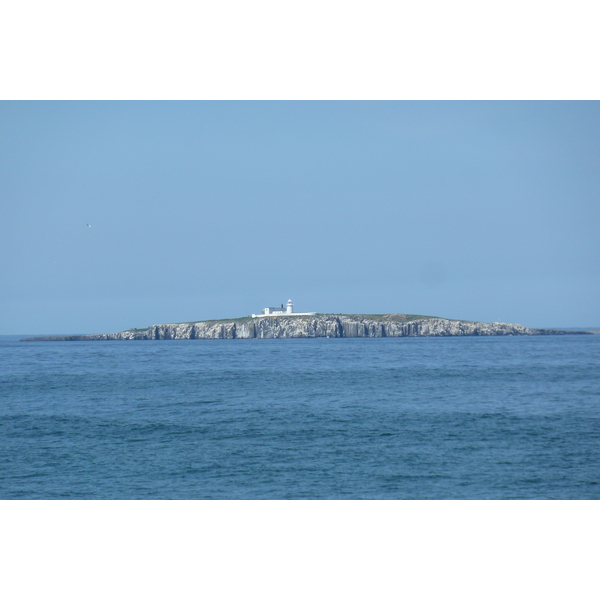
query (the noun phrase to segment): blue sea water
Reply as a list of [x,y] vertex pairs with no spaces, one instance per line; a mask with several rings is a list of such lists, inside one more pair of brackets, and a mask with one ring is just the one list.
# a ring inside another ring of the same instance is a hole
[[600,499],[600,335],[566,336],[421,338],[62,342],[20,342],[6,337],[0,340],[0,499]]

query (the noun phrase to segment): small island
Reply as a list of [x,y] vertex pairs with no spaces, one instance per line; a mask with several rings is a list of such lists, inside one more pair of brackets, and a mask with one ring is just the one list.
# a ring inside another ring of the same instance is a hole
[[60,336],[45,336],[24,338],[20,341],[91,341],[114,340],[177,340],[200,339],[275,339],[298,338],[353,338],[475,336],[507,336],[585,334],[590,332],[546,329],[533,329],[515,324],[468,321],[421,315],[395,313],[389,314],[342,314],[294,313],[291,299],[285,307],[263,309],[262,314],[238,318],[154,325],[143,329],[135,328],[116,333]]

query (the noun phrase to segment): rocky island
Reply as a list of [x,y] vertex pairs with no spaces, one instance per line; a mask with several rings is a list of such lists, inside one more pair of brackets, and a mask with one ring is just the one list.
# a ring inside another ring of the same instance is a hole
[[516,324],[456,320],[422,315],[396,314],[344,314],[282,313],[229,319],[154,325],[144,329],[132,329],[116,333],[81,335],[30,337],[21,341],[90,341],[113,340],[173,340],[196,339],[253,339],[298,338],[412,337],[419,336],[471,336],[562,335],[588,332],[545,329],[532,329]]

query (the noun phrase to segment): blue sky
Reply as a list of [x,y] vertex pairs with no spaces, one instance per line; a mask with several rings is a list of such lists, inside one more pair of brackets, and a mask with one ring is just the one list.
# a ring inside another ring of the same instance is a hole
[[68,102],[0,102],[0,334],[108,332],[158,323],[241,316],[293,299],[297,311],[356,313],[404,312],[488,321],[514,322],[533,327],[584,327],[600,325],[600,106],[599,102],[276,102]]

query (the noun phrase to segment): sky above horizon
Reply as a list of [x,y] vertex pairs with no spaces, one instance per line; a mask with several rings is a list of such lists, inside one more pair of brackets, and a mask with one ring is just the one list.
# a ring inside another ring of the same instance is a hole
[[296,311],[424,314],[460,319],[517,323],[532,327],[600,327],[600,102],[379,102],[375,101],[279,102],[89,102],[0,102],[0,250],[1,256],[0,331],[1,335],[110,332],[153,324],[244,316],[293,299]]

